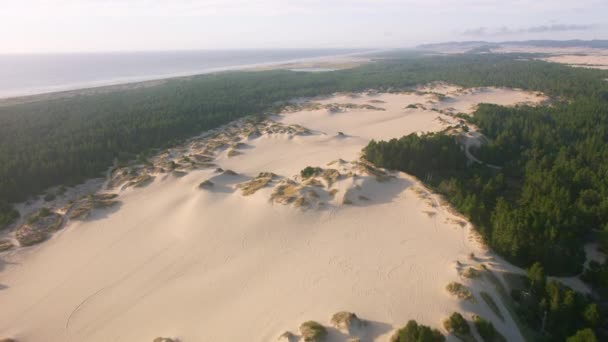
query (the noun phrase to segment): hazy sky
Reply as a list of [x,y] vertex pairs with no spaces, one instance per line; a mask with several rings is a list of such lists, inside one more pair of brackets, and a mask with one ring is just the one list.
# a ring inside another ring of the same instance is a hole
[[0,53],[27,52],[119,51],[185,49],[272,48],[376,47],[407,47],[422,43],[455,40],[565,39],[608,39],[608,0],[1,0],[0,5]]

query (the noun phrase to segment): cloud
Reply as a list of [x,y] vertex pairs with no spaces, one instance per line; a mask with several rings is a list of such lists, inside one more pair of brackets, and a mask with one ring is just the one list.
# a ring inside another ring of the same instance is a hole
[[596,27],[596,25],[566,24],[550,24],[548,25],[541,25],[522,28],[511,28],[504,26],[497,28],[479,27],[465,30],[461,34],[468,36],[496,36],[516,34],[536,33],[559,32],[584,31],[590,30]]

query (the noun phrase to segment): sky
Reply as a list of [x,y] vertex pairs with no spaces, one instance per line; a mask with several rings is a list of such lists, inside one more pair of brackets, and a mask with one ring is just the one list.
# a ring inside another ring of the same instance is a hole
[[135,51],[274,48],[391,48],[412,47],[419,44],[448,41],[482,40],[493,41],[539,39],[608,39],[608,0],[0,0],[0,53],[43,53],[68,52]]

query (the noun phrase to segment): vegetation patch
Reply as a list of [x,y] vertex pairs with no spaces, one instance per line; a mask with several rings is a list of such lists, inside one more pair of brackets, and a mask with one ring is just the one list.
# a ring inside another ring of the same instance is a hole
[[481,271],[478,269],[473,267],[469,267],[465,269],[465,270],[462,274],[464,277],[469,278],[477,278],[481,275]]
[[57,213],[52,212],[47,208],[43,208],[31,215],[24,224],[17,228],[15,232],[15,237],[21,246],[30,246],[42,242],[48,238],[49,234],[61,228],[63,221],[63,216]]
[[321,168],[317,167],[315,167],[307,166],[307,167],[302,170],[301,170],[300,174],[303,179],[304,179],[319,175],[323,170]]
[[360,319],[357,315],[351,312],[341,311],[333,315],[330,322],[336,328],[344,333],[349,334],[355,334],[359,332],[357,331],[365,326],[365,322]]
[[454,312],[449,318],[445,320],[443,324],[445,329],[460,339],[465,342],[475,342],[475,338],[472,336],[470,328],[468,323],[460,313]]
[[10,249],[14,247],[13,242],[7,239],[1,239],[0,242],[0,252],[2,252]]
[[457,282],[451,282],[446,286],[446,290],[458,298],[462,300],[469,300],[474,301],[474,298],[472,293],[469,288]]
[[441,342],[445,341],[445,337],[441,333],[440,331],[418,323],[414,320],[409,320],[406,326],[400,329],[391,337],[390,342]]
[[325,327],[318,323],[314,321],[308,321],[301,324],[299,328],[303,341],[308,342],[321,342],[325,341],[327,335],[327,331]]
[[247,196],[252,195],[260,189],[266,187],[270,183],[271,183],[276,176],[272,173],[266,172],[261,172],[258,176],[251,180],[247,182],[243,183],[237,185],[237,188],[241,189],[242,195]]
[[78,220],[83,220],[87,218],[94,209],[100,209],[109,208],[119,203],[119,202],[115,200],[118,196],[117,194],[103,193],[93,194],[81,198],[74,203],[68,211],[68,218]]

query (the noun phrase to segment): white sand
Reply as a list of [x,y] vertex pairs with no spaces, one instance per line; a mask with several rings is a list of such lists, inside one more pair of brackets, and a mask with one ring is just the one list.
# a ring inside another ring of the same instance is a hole
[[[244,198],[233,186],[244,178],[215,174],[212,169],[193,171],[182,177],[159,177],[148,187],[120,191],[121,209],[95,212],[93,221],[73,222],[47,242],[37,246],[13,250],[0,255],[0,337],[14,337],[24,341],[149,341],[158,336],[176,337],[183,341],[275,341],[286,329],[297,333],[298,324],[311,319],[328,326],[331,314],[346,309],[371,322],[364,333],[372,341],[387,341],[394,330],[412,319],[441,329],[441,321],[454,311],[480,314],[491,321],[511,342],[522,339],[504,307],[505,322],[500,321],[480,298],[477,291],[486,290],[500,303],[492,285],[480,280],[472,282],[458,275],[456,261],[471,263],[467,255],[473,251],[484,263],[494,258],[478,243],[468,224],[464,226],[414,179],[400,172],[389,182],[377,182],[371,177],[346,178],[334,186],[342,191],[356,189],[371,200],[346,207],[335,200],[324,210],[300,210],[290,206],[269,203],[271,187]],[[326,109],[288,114],[275,118],[286,124],[298,123],[316,132],[310,136],[266,135],[247,141],[250,147],[230,159],[223,153],[215,163],[249,177],[266,170],[292,179],[307,165],[323,167],[334,159],[356,160],[369,139],[387,139],[418,131],[437,131],[446,127],[437,117],[454,124],[455,118],[428,110],[403,108],[411,103],[426,103],[430,95],[382,94],[374,96],[339,96],[318,101],[322,103],[367,103],[371,100],[386,102],[371,104],[387,111],[355,109],[331,114]],[[534,95],[505,89],[485,89],[479,92],[452,94],[449,106],[467,111],[477,102],[513,103],[535,99]],[[461,302],[445,291],[445,286],[454,280],[473,287],[477,303]],[[211,178],[214,190],[199,190],[198,183]],[[331,341],[345,341],[347,337],[330,328]]]

